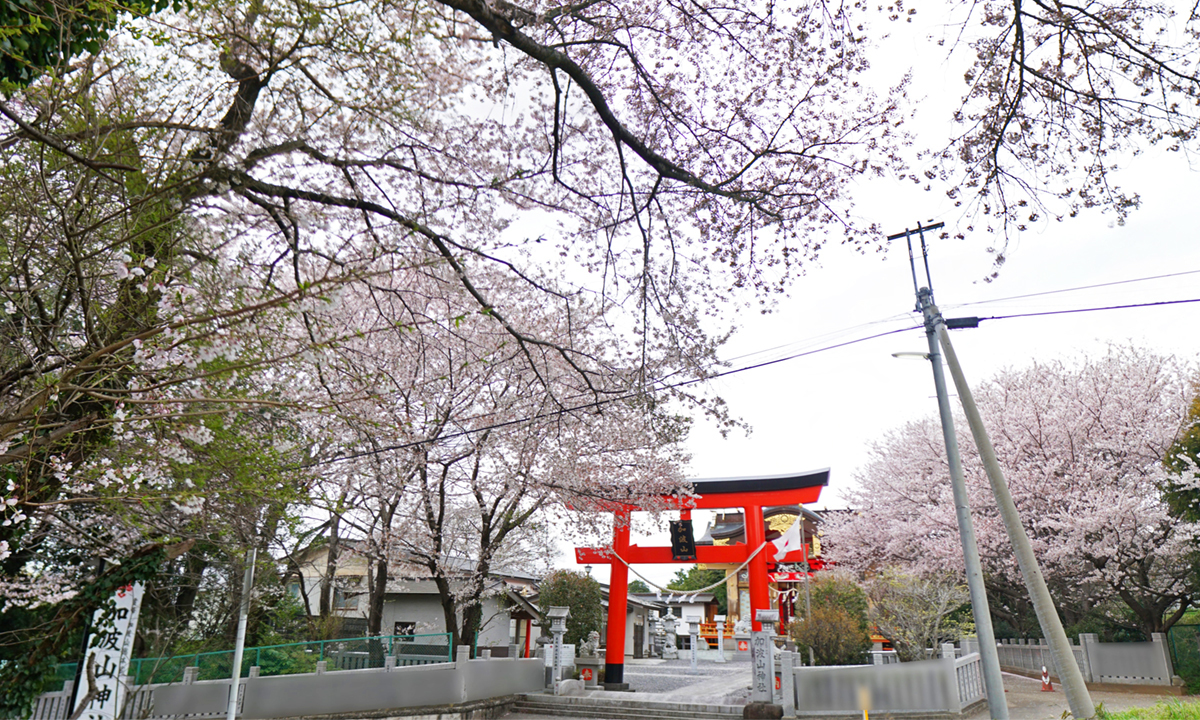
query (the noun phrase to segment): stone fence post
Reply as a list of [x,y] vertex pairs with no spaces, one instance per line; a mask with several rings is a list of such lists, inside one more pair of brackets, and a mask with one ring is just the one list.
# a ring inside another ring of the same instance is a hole
[[1097,680],[1093,671],[1099,650],[1098,646],[1099,642],[1098,635],[1094,633],[1084,633],[1079,635],[1080,645],[1082,649],[1082,661],[1080,669],[1086,682],[1096,682]]
[[795,672],[794,668],[795,654],[789,651],[782,651],[780,655],[780,671],[783,717],[796,717],[795,689]]
[[1155,656],[1161,656],[1166,672],[1167,681],[1170,682],[1175,674],[1172,663],[1169,647],[1167,643],[1167,635],[1164,633],[1151,633],[1151,640],[1155,647]]

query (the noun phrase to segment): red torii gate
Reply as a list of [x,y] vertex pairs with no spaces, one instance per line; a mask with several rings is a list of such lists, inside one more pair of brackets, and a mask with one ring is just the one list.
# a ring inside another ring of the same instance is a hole
[[[720,546],[696,546],[696,563],[744,563],[765,541],[763,507],[817,502],[823,487],[828,484],[829,468],[800,474],[692,480],[695,497],[684,499],[668,497],[668,502],[679,507],[682,519],[690,519],[691,509],[719,509],[739,507],[743,510],[746,543]],[[676,563],[670,547],[641,547],[629,543],[629,514],[640,508],[626,504],[615,511],[613,548],[576,548],[576,563],[609,564],[611,568],[606,646],[605,686],[623,684],[625,625],[627,609],[628,564]],[[748,613],[754,630],[761,630],[761,623],[753,620],[756,610],[769,608],[768,561],[774,562],[774,550],[767,548],[755,554],[748,567],[751,607]],[[781,562],[801,562],[805,558],[802,549],[786,555]]]

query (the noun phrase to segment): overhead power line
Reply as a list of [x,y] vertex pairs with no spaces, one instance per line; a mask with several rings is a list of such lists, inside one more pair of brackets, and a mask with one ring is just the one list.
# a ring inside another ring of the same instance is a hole
[[[434,439],[426,439],[386,446],[309,463],[308,467],[335,463],[423,445],[433,442],[464,437],[491,430],[520,425],[535,421],[593,409],[612,403],[632,399],[646,392],[658,392],[677,389],[726,377],[900,333],[920,329],[920,326],[909,326],[898,328],[790,354],[785,356],[674,383],[656,382],[646,391],[609,397],[522,418],[510,420],[446,434]],[[1000,320],[1175,305],[1200,302],[1200,298],[1091,307],[1052,311],[1009,314],[978,318],[978,320]],[[1200,271],[1189,271],[1178,275],[1195,273]],[[1064,292],[1068,290],[1043,293]]]
[[979,320],[998,320],[1079,313],[1163,306],[1193,303],[1200,302],[1200,298],[1140,303],[1073,309],[1023,313],[986,317],[980,317]]
[[956,308],[1010,301],[1094,289],[1155,280],[1166,279],[1196,274],[1200,274],[1200,269],[1173,273],[1114,281],[1074,287],[1030,293],[1002,298],[976,301],[958,304],[948,305],[947,308]]

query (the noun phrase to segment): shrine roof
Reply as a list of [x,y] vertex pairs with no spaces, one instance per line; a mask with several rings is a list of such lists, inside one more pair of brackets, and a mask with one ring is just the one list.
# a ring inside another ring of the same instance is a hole
[[749,504],[768,506],[816,502],[819,498],[821,488],[828,485],[830,469],[775,475],[690,479],[696,497],[694,508],[717,508],[743,506]]
[[699,478],[690,480],[697,494],[709,495],[745,492],[764,492],[790,490],[802,488],[809,488],[828,485],[830,469],[824,468],[819,470],[796,473],[769,475],[715,478]]

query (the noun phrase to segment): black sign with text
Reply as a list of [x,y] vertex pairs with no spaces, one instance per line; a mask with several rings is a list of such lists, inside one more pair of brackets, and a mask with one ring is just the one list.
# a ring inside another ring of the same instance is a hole
[[691,520],[670,521],[671,547],[673,560],[683,562],[696,561],[696,550]]

